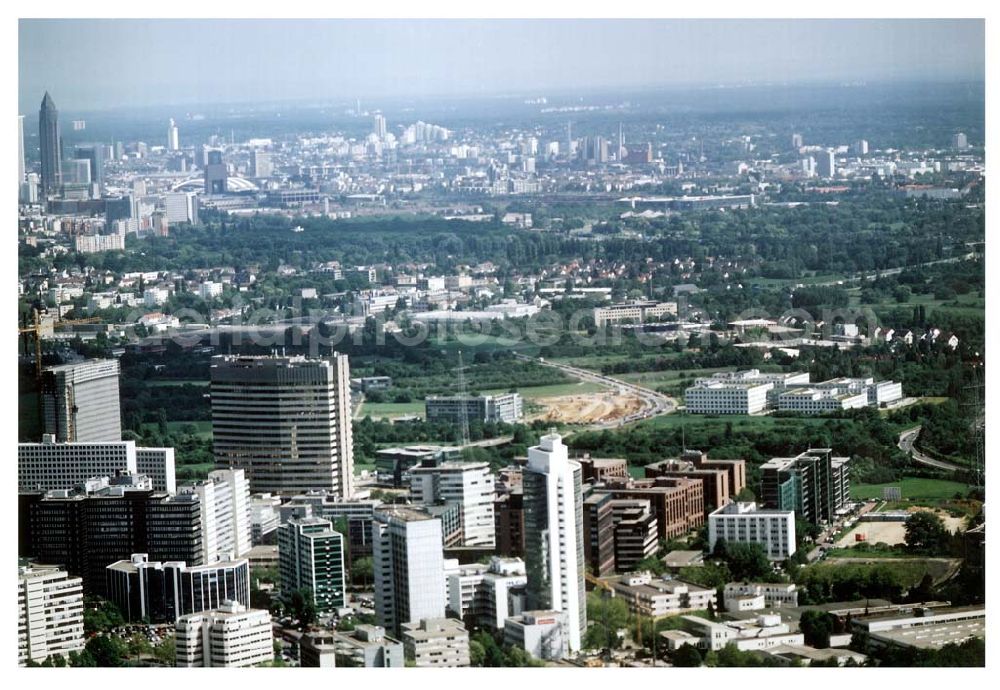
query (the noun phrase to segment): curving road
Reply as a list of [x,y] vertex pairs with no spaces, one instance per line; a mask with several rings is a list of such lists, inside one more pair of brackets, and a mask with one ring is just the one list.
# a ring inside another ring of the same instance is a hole
[[619,394],[633,394],[643,402],[643,408],[639,411],[614,421],[594,424],[589,428],[600,429],[606,429],[618,427],[625,424],[673,412],[677,406],[676,401],[670,397],[649,389],[585,369],[565,364],[546,361],[541,358],[530,357],[516,352],[515,357],[524,360],[537,362],[542,365],[558,369],[581,380],[597,383],[616,389]]
[[916,462],[940,469],[955,471],[967,470],[968,468],[951,463],[934,459],[921,452],[915,448],[915,442],[921,430],[920,425],[914,428],[903,432],[899,435],[898,447],[905,452],[909,453],[912,459]]

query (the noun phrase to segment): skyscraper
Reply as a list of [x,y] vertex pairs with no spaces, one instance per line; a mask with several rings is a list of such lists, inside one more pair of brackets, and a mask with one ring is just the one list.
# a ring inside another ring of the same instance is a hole
[[272,176],[273,172],[273,167],[270,153],[263,151],[255,150],[253,153],[253,178],[268,178]]
[[57,193],[61,182],[62,173],[61,168],[61,140],[58,122],[58,111],[50,95],[46,92],[42,101],[39,114],[39,140],[41,164],[41,173],[42,193],[43,197]]
[[559,435],[553,432],[541,438],[539,445],[528,449],[528,462],[523,471],[525,526],[525,558],[527,581],[525,609],[530,610],[552,610],[566,613],[570,623],[568,633],[570,651],[580,651],[583,632],[586,627],[586,595],[584,581],[584,557],[582,471],[580,464],[568,459],[568,452]]
[[227,190],[228,169],[222,158],[222,151],[218,150],[208,150],[206,153],[206,161],[204,177],[206,194],[225,194]]
[[41,662],[54,655],[66,657],[72,652],[82,652],[84,647],[83,603],[82,580],[78,577],[70,577],[67,572],[54,566],[31,565],[18,568],[18,664],[23,665],[28,661]]
[[411,502],[416,503],[433,504],[439,501],[457,503],[460,507],[463,546],[495,546],[494,495],[493,476],[486,462],[447,462],[433,467],[416,467],[410,470],[411,488]]
[[180,493],[195,493],[199,498],[204,536],[202,545],[204,563],[211,563],[240,557],[248,553],[252,547],[251,530],[250,489],[243,470],[217,470],[210,473],[208,479],[182,488]]
[[117,360],[92,359],[79,363],[50,367],[44,370],[41,385],[44,433],[52,434],[58,442],[116,442],[121,440],[121,418],[119,394],[119,365]]
[[441,618],[445,617],[446,589],[442,544],[442,522],[425,511],[410,506],[392,505],[382,507],[375,511],[372,532],[376,619],[379,625],[400,635],[403,624],[430,618]]
[[385,138],[387,130],[386,121],[385,117],[380,113],[375,113],[373,120],[373,133],[381,140]]
[[281,595],[287,603],[295,590],[306,589],[311,591],[316,609],[320,614],[328,614],[345,605],[344,536],[333,530],[331,521],[316,517],[290,518],[278,531],[278,543]]
[[176,621],[176,667],[248,667],[271,661],[274,655],[272,622],[269,612],[265,610],[248,609],[236,602],[226,601],[215,610],[183,616]]
[[835,155],[832,150],[825,150],[817,153],[816,166],[816,174],[822,178],[831,178],[835,176],[836,172]]
[[90,182],[97,183],[102,189],[104,180],[103,173],[103,168],[104,158],[103,145],[97,144],[91,144],[87,145],[75,147],[74,158],[88,161],[90,176]]
[[179,136],[178,129],[172,117],[169,121],[167,136],[167,146],[168,150],[175,151],[179,150]]
[[350,497],[353,492],[353,463],[348,356],[335,353],[330,359],[308,359],[303,356],[215,356],[211,368],[211,390],[214,455],[219,469],[246,468],[252,493],[296,494],[311,490],[326,490],[339,497]]

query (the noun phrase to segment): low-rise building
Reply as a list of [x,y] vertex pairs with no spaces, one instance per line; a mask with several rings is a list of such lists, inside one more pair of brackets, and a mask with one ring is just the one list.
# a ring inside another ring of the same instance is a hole
[[428,396],[425,400],[426,419],[430,422],[438,422],[461,423],[463,415],[467,421],[478,421],[482,423],[499,422],[513,424],[523,417],[523,401],[519,393],[508,393],[499,395],[460,396]]
[[639,615],[657,618],[695,610],[705,610],[717,604],[717,594],[715,590],[668,577],[657,577],[648,572],[636,572],[623,575],[608,581],[616,595],[622,597],[632,612]]
[[423,619],[401,625],[401,634],[406,658],[417,667],[433,668],[452,667],[466,667],[470,665],[469,646],[469,633],[459,620],[447,618]]
[[677,317],[677,302],[633,301],[594,308],[593,315],[596,327],[601,328],[608,324],[629,322],[636,323],[644,323],[657,321],[666,316]]
[[798,606],[798,593],[797,586],[793,583],[743,583],[731,582],[726,585],[723,592],[725,609],[731,612],[753,610],[760,610],[764,608],[775,608],[794,607]]
[[727,505],[710,514],[708,522],[708,549],[712,552],[717,541],[723,539],[728,543],[757,543],[761,545],[770,560],[784,561],[796,551],[795,522],[795,515],[794,511],[770,510],[759,510],[754,502],[740,502]]
[[404,649],[402,643],[386,635],[384,627],[362,624],[356,626],[354,630],[348,633],[334,633],[309,643],[318,646],[322,644],[332,644],[335,656],[335,665],[341,667],[388,668],[405,666]]

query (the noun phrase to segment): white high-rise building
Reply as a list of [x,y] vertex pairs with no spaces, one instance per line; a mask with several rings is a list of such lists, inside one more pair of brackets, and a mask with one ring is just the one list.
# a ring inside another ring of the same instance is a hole
[[199,203],[196,193],[192,192],[172,192],[164,195],[164,206],[168,223],[185,223],[198,224],[198,217]]
[[168,150],[173,151],[179,150],[179,132],[174,120],[171,118],[169,121],[167,136]]
[[57,443],[51,435],[43,435],[42,443],[19,443],[18,448],[18,489],[24,491],[43,491],[71,489],[94,477],[113,476],[117,473],[140,474],[148,476],[152,481],[152,489],[172,493],[176,492],[174,448],[136,448],[134,441],[120,441],[109,443]]
[[403,624],[426,619],[444,618],[446,603],[441,521],[414,507],[398,505],[382,506],[375,511],[372,526],[372,534],[376,620],[379,625],[397,634],[401,633]]
[[386,118],[380,113],[376,113],[373,118],[373,134],[381,140],[386,137],[387,129]]
[[462,525],[462,546],[495,546],[494,500],[494,481],[487,462],[464,463],[460,462],[446,462],[434,467],[415,467],[410,470],[411,503],[432,504],[439,501],[456,502],[460,505]]
[[119,362],[114,359],[93,359],[77,363],[48,367],[43,372],[41,387],[44,433],[53,434],[56,440],[62,442],[117,442],[121,440],[121,417],[119,393]]
[[586,623],[586,605],[583,524],[582,469],[579,463],[568,459],[568,452],[559,435],[553,432],[541,438],[539,445],[528,449],[528,461],[523,473],[524,530],[527,582],[525,607],[529,610],[552,610],[566,613],[568,621],[568,647],[574,653],[580,651]]
[[299,494],[311,490],[326,490],[339,497],[350,497],[353,492],[353,459],[348,356],[335,353],[331,358],[309,359],[303,356],[215,356],[211,366],[211,392],[214,453],[218,468],[242,468],[246,470],[253,493]]
[[248,553],[252,547],[251,510],[249,483],[246,479],[244,469],[218,470],[209,473],[208,479],[191,486],[182,487],[181,493],[193,493],[199,495],[203,532],[203,563],[211,563],[239,558]]
[[253,153],[253,178],[270,178],[273,174],[273,166],[270,153],[264,151],[256,150]]
[[248,609],[237,603],[229,601],[212,611],[181,616],[176,623],[176,667],[248,667],[272,660],[274,655],[272,621],[268,611]]
[[18,664],[22,666],[28,661],[41,662],[53,655],[68,656],[70,652],[81,652],[84,648],[83,603],[82,579],[78,577],[70,577],[68,573],[52,566],[19,566],[18,591]]
[[822,178],[833,178],[836,174],[836,165],[835,152],[832,150],[825,150],[816,153],[816,174]]

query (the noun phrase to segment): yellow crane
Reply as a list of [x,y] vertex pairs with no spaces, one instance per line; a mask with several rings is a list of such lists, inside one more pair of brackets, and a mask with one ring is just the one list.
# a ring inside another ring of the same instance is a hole
[[[19,334],[30,333],[34,334],[35,352],[36,376],[40,382],[42,375],[42,327],[41,318],[38,308],[32,310],[34,323],[30,326],[19,328]],[[66,320],[59,321],[57,325],[75,325],[101,322],[99,317],[91,317],[82,319]]]

